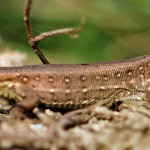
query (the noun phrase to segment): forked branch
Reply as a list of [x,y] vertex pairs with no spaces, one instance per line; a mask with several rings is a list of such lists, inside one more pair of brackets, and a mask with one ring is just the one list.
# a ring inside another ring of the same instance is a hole
[[32,34],[32,32],[30,22],[30,13],[32,2],[32,0],[26,0],[25,8],[24,19],[26,27],[28,38],[29,43],[30,45],[33,49],[44,65],[45,64],[49,64],[48,60],[45,57],[38,46],[38,42],[45,38],[50,37],[57,35],[64,34],[73,34],[79,32],[81,28],[81,26],[77,28],[70,27],[68,28],[59,29],[46,32],[40,34],[34,37]]
[[33,37],[31,28],[30,23],[30,11],[32,3],[32,0],[26,0],[25,8],[24,19],[26,27],[27,34],[29,43],[34,50],[35,52],[38,56],[44,65],[45,64],[49,64],[49,63],[45,57],[42,53],[38,46],[36,41],[34,39],[34,37]]

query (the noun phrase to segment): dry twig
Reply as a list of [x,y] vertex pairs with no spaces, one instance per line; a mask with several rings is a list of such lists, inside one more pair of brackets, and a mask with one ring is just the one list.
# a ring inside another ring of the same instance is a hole
[[70,34],[75,33],[79,31],[80,31],[81,27],[81,26],[77,28],[70,27],[66,28],[60,29],[55,30],[42,33],[34,37],[32,33],[30,22],[30,9],[31,11],[32,0],[26,0],[25,11],[24,15],[24,19],[26,27],[29,43],[35,52],[42,62],[44,64],[49,64],[48,60],[45,57],[38,46],[38,42],[47,37],[51,37],[56,35],[65,34]]

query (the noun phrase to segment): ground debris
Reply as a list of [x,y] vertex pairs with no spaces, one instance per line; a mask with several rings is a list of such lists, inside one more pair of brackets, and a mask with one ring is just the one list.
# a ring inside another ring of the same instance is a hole
[[134,105],[121,104],[116,111],[97,105],[96,105],[83,109],[71,111],[64,114],[57,112],[50,111],[49,109],[43,110],[38,109],[40,108],[35,108],[33,112],[37,117],[31,118],[26,118],[22,120],[18,119],[14,119],[8,114],[0,114],[0,145],[1,149],[41,149],[45,150],[50,149],[54,150],[61,149],[78,150],[76,149],[95,150],[100,149],[104,150],[111,149],[119,150],[122,149],[145,150],[149,149],[150,135],[150,111],[149,107],[146,108],[142,106],[141,107]]
[[5,67],[8,66],[6,67],[18,66],[25,65],[27,61],[27,55],[25,53],[21,52],[18,50],[11,50],[8,48],[2,48],[0,47],[2,52],[0,54],[0,65],[1,67]]

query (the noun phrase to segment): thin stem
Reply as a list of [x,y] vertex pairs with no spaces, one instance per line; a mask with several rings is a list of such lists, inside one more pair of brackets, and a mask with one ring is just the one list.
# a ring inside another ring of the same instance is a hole
[[28,38],[29,42],[31,42],[29,41],[33,39],[31,28],[30,25],[30,12],[32,1],[33,0],[26,0],[25,9],[24,15],[24,19],[26,27]]
[[29,43],[30,45],[33,49],[39,58],[42,62],[44,64],[49,64],[48,60],[45,57],[38,46],[38,42],[45,38],[54,36],[64,34],[72,34],[76,33],[80,31],[83,24],[83,22],[81,22],[80,26],[76,28],[70,27],[71,28],[66,28],[54,30],[46,32],[44,32],[34,37],[33,38],[30,22],[30,13],[32,2],[32,0],[26,0],[25,9],[24,15],[24,19],[26,27],[27,34]]
[[28,36],[28,40],[30,45],[34,50],[35,52],[38,56],[44,65],[45,64],[49,64],[48,60],[47,60],[43,54],[40,49],[37,45],[37,42],[35,41],[33,35],[32,37],[32,33],[30,23],[30,13],[32,2],[32,0],[26,0],[25,8],[24,19],[26,27],[27,34]]
[[46,32],[40,34],[33,39],[37,42],[38,42],[45,38],[54,36],[64,34],[69,34],[78,32],[79,29],[77,28],[73,28],[69,27],[71,28],[66,28],[54,30]]

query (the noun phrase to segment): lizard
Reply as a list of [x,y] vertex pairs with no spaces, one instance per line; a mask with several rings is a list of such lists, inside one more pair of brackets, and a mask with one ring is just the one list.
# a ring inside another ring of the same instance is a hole
[[55,30],[51,32],[46,32],[34,37],[32,35],[29,16],[32,0],[26,0],[25,14],[24,19],[26,26],[29,42],[31,46],[35,51],[45,65],[33,65],[14,67],[0,67],[0,96],[9,99],[15,99],[18,103],[14,106],[19,106],[26,109],[32,109],[40,102],[44,104],[48,107],[54,108],[73,109],[83,108],[93,104],[98,103],[102,105],[106,105],[110,103],[115,101],[134,100],[142,100],[150,102],[150,59],[150,55],[145,55],[140,57],[134,58],[127,60],[117,61],[102,63],[80,64],[50,64],[44,57],[37,45],[39,41],[46,37],[50,37],[54,35],[73,33],[77,31],[73,28],[68,28],[59,30]]
[[35,107],[35,103],[39,101],[49,107],[53,108],[74,109],[83,108],[96,103],[100,103],[102,105],[108,104],[111,102],[118,100],[142,100],[150,102],[150,55],[145,55],[127,60],[108,62],[101,63],[81,64],[55,64],[37,65],[33,65],[14,67],[0,67],[0,95],[6,98],[10,99],[14,99],[24,107],[31,108]]

